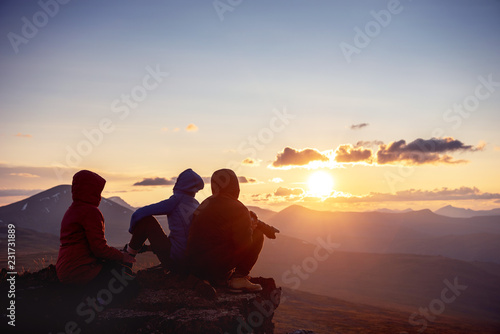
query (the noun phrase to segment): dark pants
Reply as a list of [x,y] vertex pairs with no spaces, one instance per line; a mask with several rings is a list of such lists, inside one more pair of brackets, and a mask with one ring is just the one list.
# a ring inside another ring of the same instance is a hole
[[232,277],[247,277],[255,264],[262,249],[264,238],[262,231],[258,229],[253,231],[252,242],[248,247],[237,252],[227,251],[233,253],[226,256],[217,258],[213,258],[203,263],[199,263],[195,267],[191,267],[191,272],[198,277],[209,281],[216,286],[225,285],[228,279]]
[[252,236],[253,241],[251,245],[242,253],[240,257],[236,259],[235,270],[233,276],[236,277],[244,277],[248,276],[251,270],[257,261],[259,255],[262,249],[263,245],[264,237],[262,231],[258,229],[255,229]]
[[138,222],[133,231],[129,246],[135,250],[139,250],[144,244],[146,240],[149,240],[152,250],[156,255],[162,264],[164,266],[168,268],[172,267],[172,262],[170,258],[170,253],[171,243],[168,237],[157,220],[157,219],[152,216],[148,216],[138,221]]
[[117,261],[106,261],[97,277],[90,281],[85,289],[87,294],[92,295],[99,295],[99,292],[104,289],[110,292],[104,291],[103,295],[107,298],[112,297],[113,302],[119,302],[124,301],[136,296],[138,292],[138,285],[133,276],[128,274],[126,266],[121,262]]

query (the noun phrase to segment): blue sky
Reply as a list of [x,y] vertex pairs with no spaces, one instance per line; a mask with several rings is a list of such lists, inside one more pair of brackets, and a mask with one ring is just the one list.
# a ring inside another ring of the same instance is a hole
[[[148,177],[172,177],[189,166],[206,176],[232,162],[247,158],[237,149],[269,127],[276,110],[286,110],[295,117],[260,148],[254,158],[261,161],[259,167],[239,166],[239,174],[259,180],[242,191],[247,201],[265,194],[274,194],[278,185],[268,181],[277,176],[285,181],[278,186],[290,189],[301,187],[306,191],[306,179],[312,168],[271,169],[267,167],[286,146],[297,149],[335,150],[339,145],[368,141],[389,143],[403,139],[408,143],[418,138],[450,137],[470,146],[485,146],[482,150],[462,150],[451,155],[469,163],[421,165],[395,187],[387,187],[387,173],[402,174],[393,166],[348,166],[323,168],[331,172],[339,191],[359,196],[375,192],[386,193],[410,189],[478,187],[481,192],[500,193],[498,180],[491,180],[498,167],[500,87],[494,86],[487,98],[481,99],[473,111],[461,114],[446,111],[475,93],[481,78],[499,83],[500,35],[500,1],[494,1],[246,1],[218,1],[232,9],[219,14],[211,1],[74,1],[58,5],[58,11],[24,44],[13,46],[12,33],[23,36],[24,18],[33,23],[36,16],[43,21],[42,7],[35,1],[3,1],[0,7],[0,134],[0,178],[4,195],[15,189],[35,190],[70,182],[73,171],[84,167],[107,175],[107,189],[139,205],[159,198],[169,189],[149,188],[137,192],[132,183]],[[142,84],[150,68],[169,74],[122,119],[112,108],[112,103]],[[103,118],[111,121],[113,130],[106,133],[74,167],[66,163],[68,148],[75,150],[86,138],[83,132],[98,128]],[[356,47],[357,28],[370,35],[368,44],[346,59],[341,47],[343,42]],[[68,169],[62,178],[46,172],[55,164]],[[370,125],[352,131],[350,125],[363,123]],[[373,12],[385,19],[385,27],[376,21]],[[41,1],[53,10],[55,1]],[[186,131],[188,124],[195,124],[197,131]],[[4,196],[3,203],[18,199]],[[287,204],[295,198],[279,198]]]

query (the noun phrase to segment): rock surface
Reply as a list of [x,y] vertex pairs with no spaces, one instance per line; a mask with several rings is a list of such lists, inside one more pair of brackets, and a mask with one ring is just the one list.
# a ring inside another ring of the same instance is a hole
[[[15,289],[16,296],[15,327],[7,325],[9,320],[5,305],[2,305],[2,322],[0,329],[3,333],[7,332],[56,333],[189,333],[225,334],[230,333],[274,333],[273,315],[280,302],[281,289],[277,288],[272,278],[253,278],[252,281],[262,285],[263,291],[256,293],[232,293],[228,290],[219,288],[216,295],[208,293],[205,285],[193,277],[182,277],[178,275],[166,274],[160,269],[151,269],[139,271],[134,280],[128,281],[117,277],[107,288],[92,292],[77,292],[59,284],[56,277],[54,265],[40,271],[16,277]],[[1,293],[6,295],[9,288],[7,271],[1,270]],[[132,296],[123,292],[119,282],[136,286]]]

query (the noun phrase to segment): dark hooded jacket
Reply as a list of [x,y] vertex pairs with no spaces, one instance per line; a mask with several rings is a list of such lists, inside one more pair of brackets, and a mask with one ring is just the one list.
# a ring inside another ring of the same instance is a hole
[[252,236],[251,219],[248,209],[238,199],[240,190],[237,176],[231,169],[222,169],[213,173],[211,180],[212,196],[203,201],[194,214],[188,241],[188,258],[191,271],[196,275],[209,280],[217,280],[224,279],[228,272],[235,268],[238,260],[245,251],[252,243]]
[[97,174],[86,170],[78,171],[73,177],[72,188],[73,202],[66,212],[62,220],[60,234],[60,247],[56,267],[58,277],[61,282],[75,284],[84,284],[90,281],[98,275],[102,268],[102,264],[100,260],[105,259],[121,261],[124,255],[117,249],[108,246],[104,235],[105,229],[103,216],[98,207],[101,200],[101,194],[106,181]]
[[167,215],[168,219],[168,224],[170,232],[169,239],[171,243],[170,258],[175,261],[181,261],[185,259],[189,229],[191,224],[193,212],[197,209],[199,203],[194,197],[197,192],[204,188],[204,182],[202,178],[191,169],[187,169],[180,174],[177,179],[173,189],[173,195],[169,198],[163,201],[143,207],[135,211],[131,218],[129,232],[132,233],[137,223],[142,219],[148,216],[155,215]]

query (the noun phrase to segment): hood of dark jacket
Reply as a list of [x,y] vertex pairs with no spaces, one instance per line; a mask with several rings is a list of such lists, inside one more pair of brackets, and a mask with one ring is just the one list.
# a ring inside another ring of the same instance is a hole
[[195,172],[191,169],[186,169],[179,175],[174,186],[173,191],[180,191],[193,196],[200,190],[204,188],[204,182],[202,178]]
[[86,170],[82,170],[73,175],[72,188],[72,195],[73,201],[79,201],[87,203],[98,206],[101,200],[101,194],[104,188],[106,182],[104,178],[93,172]]
[[235,199],[238,199],[240,191],[239,182],[237,177],[234,171],[230,169],[221,169],[214,172],[211,178],[211,187],[213,196],[219,194],[228,196]]

